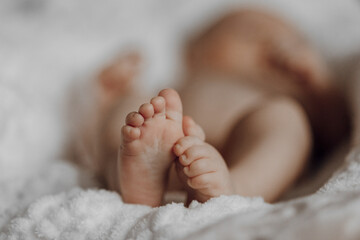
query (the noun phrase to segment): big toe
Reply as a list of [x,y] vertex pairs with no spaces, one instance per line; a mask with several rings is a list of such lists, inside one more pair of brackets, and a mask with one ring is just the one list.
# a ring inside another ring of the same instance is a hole
[[161,91],[160,92],[158,95],[163,97],[165,100],[166,106],[165,104],[166,112],[166,117],[170,119],[178,121],[182,121],[183,116],[182,115],[182,103],[179,95],[175,90],[171,89],[165,89]]

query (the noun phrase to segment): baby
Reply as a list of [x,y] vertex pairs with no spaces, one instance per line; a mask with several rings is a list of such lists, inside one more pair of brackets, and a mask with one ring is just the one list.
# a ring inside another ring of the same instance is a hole
[[96,118],[91,126],[84,126],[82,138],[86,141],[87,150],[92,156],[88,166],[94,170],[108,188],[120,192],[124,202],[160,207],[166,190],[186,190],[188,195],[188,203],[193,200],[204,202],[213,197],[224,195],[260,196],[270,203],[277,200],[302,174],[312,153],[325,151],[332,148],[346,135],[348,128],[347,112],[343,99],[331,84],[328,70],[320,57],[292,27],[271,14],[258,10],[244,9],[228,14],[189,42],[185,56],[187,67],[186,81],[179,92],[166,88],[150,100],[131,85],[137,73],[140,57],[136,52],[121,57],[102,71],[99,77],[99,98]]

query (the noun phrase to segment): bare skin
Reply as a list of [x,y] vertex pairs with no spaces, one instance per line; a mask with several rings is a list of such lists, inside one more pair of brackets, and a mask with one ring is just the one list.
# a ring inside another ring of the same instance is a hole
[[[109,136],[105,126],[109,123],[114,116],[112,111],[120,102],[124,102],[123,109],[126,113],[122,114],[121,119],[125,118],[126,114],[131,109],[132,105],[125,102],[130,101],[138,104],[141,102],[136,102],[133,90],[133,82],[139,72],[140,56],[134,52],[130,52],[121,55],[110,64],[104,67],[97,77],[96,81],[91,83],[90,90],[93,95],[95,102],[90,101],[93,100],[87,96],[85,100],[75,98],[81,94],[76,93],[72,102],[84,101],[87,103],[80,106],[85,112],[79,117],[76,128],[78,138],[75,144],[74,154],[75,161],[84,167],[95,172],[96,175],[101,178],[107,178],[107,174],[108,163],[104,164],[107,155],[113,155],[111,143],[113,136]],[[71,115],[79,115],[79,109],[76,109]],[[119,145],[119,140],[116,140],[116,149]],[[103,182],[110,182],[107,180],[100,180]],[[130,105],[128,108],[124,105]],[[106,138],[105,144],[102,144]]]
[[231,179],[230,173],[225,161],[219,152],[211,145],[205,142],[205,135],[202,129],[189,117],[184,117],[184,132],[186,132],[186,136],[178,140],[173,147],[173,151],[178,158],[176,165],[177,173],[180,180],[186,188],[188,193],[188,203],[195,199],[201,202],[205,202],[210,198],[222,195],[228,195],[235,194],[234,188]]
[[182,126],[182,105],[178,95],[174,90],[166,89],[160,92],[158,96],[154,98],[148,103],[141,105],[138,112],[130,113],[126,118],[126,124],[122,129],[122,141],[119,152],[119,169],[120,191],[125,202],[144,204],[155,207],[161,205],[162,200],[166,187],[169,169],[175,158],[172,148],[176,141],[184,136]]
[[[152,206],[159,206],[166,188],[168,172],[175,158],[171,153],[171,149],[178,158],[177,165],[177,175],[188,193],[189,201],[196,199],[202,203],[215,196],[236,194],[256,196],[260,195],[268,201],[272,201],[287,188],[289,183],[298,177],[305,165],[311,146],[311,142],[309,126],[303,111],[296,103],[286,98],[273,100],[251,113],[241,118],[241,123],[236,124],[230,135],[222,156],[216,148],[204,141],[204,134],[199,126],[188,117],[182,117],[181,107],[177,108],[177,119],[175,123],[170,119],[156,119],[153,109],[159,108],[156,102],[162,98],[157,97],[152,100],[150,104],[143,104],[137,113],[131,113],[126,117],[126,124],[122,130],[122,136],[123,142],[120,149],[119,162],[120,189],[125,202],[146,204]],[[175,91],[167,89],[159,93],[170,91],[177,99],[177,105],[181,106],[180,101]],[[262,167],[266,171],[261,171]],[[291,159],[290,163],[287,159]]]
[[[347,132],[349,128],[347,109],[344,99],[331,82],[331,75],[324,61],[314,48],[313,49],[297,30],[286,22],[276,16],[261,10],[247,9],[242,9],[226,15],[190,41],[186,53],[186,57],[188,69],[188,81],[185,85],[185,94],[194,85],[196,80],[203,80],[215,76],[221,82],[225,84],[230,81],[247,85],[256,88],[258,92],[262,91],[269,95],[284,95],[292,98],[299,102],[307,113],[315,140],[317,151],[325,151],[332,148]],[[184,108],[187,115],[192,115],[196,110]],[[203,122],[194,117],[203,127]],[[212,138],[210,134],[205,130],[208,137]],[[328,121],[329,117],[333,121]],[[186,101],[188,96],[183,99]]]
[[[120,76],[128,76],[128,82],[133,81],[133,75],[121,74],[121,68],[115,67],[102,76],[99,86],[107,100],[108,92],[113,97],[106,103],[107,108],[100,107],[100,111],[106,114],[99,123],[98,131],[102,131],[100,148],[102,153],[96,157],[102,159],[102,175],[108,188],[120,191],[125,202],[160,206],[165,190],[186,190],[188,194],[188,201],[195,200],[204,202],[213,197],[235,194],[246,196],[261,196],[268,202],[276,201],[296,180],[302,173],[313,149],[314,136],[321,146],[333,146],[344,134],[346,125],[343,103],[329,81],[329,74],[320,57],[299,35],[293,28],[275,17],[260,11],[244,10],[228,15],[198,37],[191,41],[187,50],[188,78],[178,94],[172,89],[164,90],[148,103],[144,104],[146,97],[136,91],[121,91],[121,85],[109,88],[107,82],[116,83],[111,76],[118,74],[120,68]],[[345,127],[334,128],[328,124],[322,124],[325,116],[331,116],[335,125]],[[124,58],[120,63],[128,62],[134,64],[134,59]],[[139,111],[125,115],[131,110],[140,106]],[[185,114],[191,116],[195,121],[182,115],[182,107]],[[119,122],[127,124],[121,129]],[[118,145],[121,149],[117,159]]]

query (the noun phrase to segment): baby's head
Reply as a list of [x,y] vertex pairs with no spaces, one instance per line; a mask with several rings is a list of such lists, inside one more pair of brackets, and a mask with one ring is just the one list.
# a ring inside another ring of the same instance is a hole
[[[222,79],[241,79],[262,89],[273,94],[284,94],[292,97],[300,102],[307,112],[315,132],[327,148],[337,141],[346,129],[347,122],[343,100],[330,81],[330,74],[325,63],[318,53],[314,50],[294,27],[272,14],[258,10],[242,9],[227,15],[221,19],[190,41],[186,53],[186,58],[189,75],[216,74],[225,77]],[[328,118],[332,118],[331,123]]]

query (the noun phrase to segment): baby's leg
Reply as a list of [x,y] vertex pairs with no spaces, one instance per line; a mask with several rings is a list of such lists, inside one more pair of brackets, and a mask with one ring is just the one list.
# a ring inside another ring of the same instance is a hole
[[131,86],[138,71],[140,58],[137,53],[129,53],[127,54],[121,54],[112,64],[105,67],[96,78],[91,81],[87,82],[86,86],[82,85],[76,87],[71,100],[72,116],[75,116],[75,146],[73,150],[75,155],[75,161],[98,174],[103,163],[99,144],[105,140],[100,138],[102,137],[103,126],[109,117],[109,113],[116,103],[131,91]]
[[75,111],[71,114],[75,117],[76,124],[73,131],[75,141],[72,145],[73,157],[78,164],[94,173],[103,186],[113,190],[118,189],[116,178],[116,163],[118,148],[120,144],[120,138],[119,134],[121,126],[118,122],[124,122],[127,113],[137,108],[145,100],[143,94],[139,94],[137,89],[133,89],[134,82],[139,70],[140,59],[139,54],[132,52],[133,53],[122,54],[114,61],[102,70],[94,81],[89,83],[90,92],[83,87],[74,95],[79,97],[83,93],[87,94],[78,100],[82,100],[78,106],[73,107]]
[[236,193],[245,196],[262,196],[266,201],[271,202],[277,199],[286,189],[292,185],[302,172],[305,166],[311,150],[312,142],[310,128],[306,115],[300,106],[292,100],[287,98],[281,98],[270,101],[238,122],[235,126],[230,137],[228,139],[223,155],[228,164],[232,181]]

